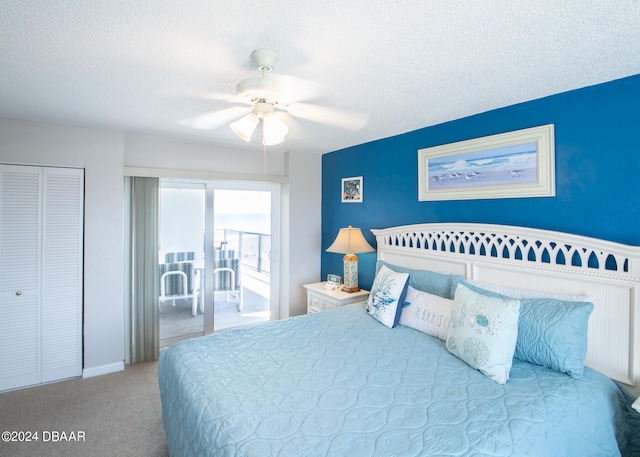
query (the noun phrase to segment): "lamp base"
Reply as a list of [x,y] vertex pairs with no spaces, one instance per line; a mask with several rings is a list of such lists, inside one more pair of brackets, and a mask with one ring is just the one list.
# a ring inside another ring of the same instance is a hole
[[344,281],[342,291],[350,293],[356,292],[360,290],[358,286],[358,257],[354,254],[346,254],[343,259],[344,269]]
[[360,291],[360,288],[357,286],[353,286],[349,287],[347,286],[343,286],[341,290],[348,293],[351,293]]

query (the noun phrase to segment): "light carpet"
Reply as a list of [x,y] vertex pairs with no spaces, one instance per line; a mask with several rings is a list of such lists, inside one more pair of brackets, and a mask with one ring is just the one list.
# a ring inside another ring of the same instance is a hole
[[[78,456],[100,457],[104,456],[169,457],[163,430],[156,361],[129,366],[124,371],[86,379],[75,379],[8,392],[0,393],[0,433],[11,432],[18,441],[5,442],[6,433],[0,442],[0,456],[14,457],[57,456],[73,457]],[[31,442],[20,441],[30,436]],[[37,441],[33,440],[36,432]]]

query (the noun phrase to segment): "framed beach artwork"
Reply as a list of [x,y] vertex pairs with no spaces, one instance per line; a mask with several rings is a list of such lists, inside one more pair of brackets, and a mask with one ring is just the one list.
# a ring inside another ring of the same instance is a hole
[[480,199],[535,197],[555,196],[555,166],[554,125],[550,124],[542,126],[427,148],[418,151],[418,201]]
[[342,202],[346,202],[355,203],[363,201],[363,177],[361,176],[359,177],[355,177],[343,178],[342,181],[341,191],[342,197]]

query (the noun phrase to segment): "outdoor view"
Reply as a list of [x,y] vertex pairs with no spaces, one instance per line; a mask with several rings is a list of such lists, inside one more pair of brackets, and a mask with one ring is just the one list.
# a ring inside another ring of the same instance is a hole
[[265,191],[212,189],[214,200],[214,245],[209,251],[213,257],[213,289],[204,291],[205,241],[205,185],[180,186],[175,183],[161,186],[160,201],[160,246],[159,250],[160,310],[160,335],[161,345],[167,345],[182,337],[202,335],[205,330],[205,301],[205,295],[214,297],[213,328],[217,331],[270,319],[271,192]]

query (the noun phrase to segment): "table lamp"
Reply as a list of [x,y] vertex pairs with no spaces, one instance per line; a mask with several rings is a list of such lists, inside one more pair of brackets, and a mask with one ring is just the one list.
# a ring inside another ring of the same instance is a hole
[[345,254],[343,259],[344,263],[344,284],[342,290],[350,293],[359,291],[358,282],[358,260],[357,253],[374,252],[374,248],[368,244],[359,228],[353,228],[349,226],[346,228],[341,228],[336,238],[326,251],[329,252]]

